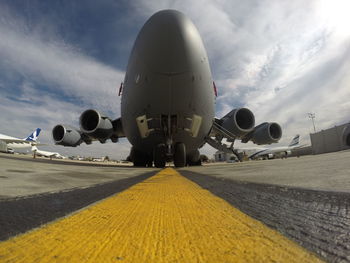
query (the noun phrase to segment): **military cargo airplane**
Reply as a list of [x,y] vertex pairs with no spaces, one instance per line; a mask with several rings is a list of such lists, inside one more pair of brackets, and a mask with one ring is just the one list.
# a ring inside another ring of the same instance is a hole
[[[80,115],[80,129],[60,124],[55,126],[52,132],[55,143],[61,145],[75,147],[83,142],[90,144],[94,139],[104,143],[109,139],[113,142],[117,142],[118,138],[126,137],[132,145],[130,157],[135,166],[149,166],[164,167],[168,161],[173,161],[176,167],[200,164],[200,158],[199,149],[206,143],[222,151],[233,152],[233,143],[237,138],[244,142],[252,141],[257,144],[269,144],[277,142],[281,137],[281,127],[276,123],[263,123],[255,127],[255,118],[252,112],[246,108],[240,108],[234,109],[220,119],[214,117],[214,109],[217,90],[213,81],[206,51],[199,33],[193,23],[181,12],[174,10],[164,10],[156,13],[145,23],[138,35],[131,52],[123,84],[120,90],[121,96],[121,117],[113,120],[93,109],[87,110]],[[222,143],[223,138],[231,143],[230,147]]]

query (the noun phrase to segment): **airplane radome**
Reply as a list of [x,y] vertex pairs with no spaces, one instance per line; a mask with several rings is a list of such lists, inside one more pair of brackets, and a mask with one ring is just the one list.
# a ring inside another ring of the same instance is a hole
[[202,40],[194,24],[183,13],[173,10],[163,10],[153,15],[145,24],[138,35],[133,47],[130,57],[122,89],[121,106],[121,117],[113,120],[93,109],[86,110],[80,117],[80,129],[64,125],[56,125],[52,132],[56,144],[67,146],[77,146],[83,142],[90,144],[94,139],[103,143],[109,139],[113,142],[117,142],[118,138],[126,137],[132,145],[130,157],[135,166],[149,166],[164,167],[167,161],[173,161],[176,167],[182,167],[186,165],[200,165],[199,149],[206,143],[222,151],[234,153],[233,147],[228,147],[220,142],[225,138],[231,143],[238,139],[244,142],[252,141],[257,144],[270,144],[278,141],[281,137],[282,132],[280,126],[276,123],[263,123],[255,127],[255,119],[253,113],[247,108],[234,109],[220,119],[214,118],[214,107],[216,95],[216,89],[212,77],[208,59]]

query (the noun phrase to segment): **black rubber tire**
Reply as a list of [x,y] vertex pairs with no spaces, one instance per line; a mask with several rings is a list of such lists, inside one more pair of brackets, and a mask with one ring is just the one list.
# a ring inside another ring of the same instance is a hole
[[195,150],[189,153],[186,153],[187,155],[186,165],[190,166],[201,165],[200,153],[198,149],[196,150]]
[[174,149],[174,163],[175,167],[182,167],[186,166],[186,148],[184,143],[176,143]]
[[146,167],[148,160],[147,156],[143,153],[133,147],[132,147],[130,155],[131,159],[132,160],[135,167]]
[[155,167],[160,168],[164,168],[166,164],[166,148],[164,144],[159,144],[161,145],[157,145],[154,150],[154,163]]

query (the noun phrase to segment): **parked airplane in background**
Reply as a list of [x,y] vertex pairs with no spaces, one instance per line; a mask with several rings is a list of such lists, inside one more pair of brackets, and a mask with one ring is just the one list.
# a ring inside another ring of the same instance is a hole
[[291,155],[291,150],[299,148],[305,145],[299,145],[299,140],[300,136],[296,135],[292,140],[288,146],[275,147],[269,148],[262,148],[257,151],[249,156],[250,159],[256,159],[260,158],[267,159],[275,158],[277,156],[282,157],[286,157],[290,155]]
[[39,150],[36,146],[32,146],[33,157],[35,158],[36,156],[40,156],[47,157],[51,159],[54,158],[62,159],[66,159],[67,158],[61,155],[57,152],[52,152]]
[[[233,153],[233,143],[237,138],[244,142],[252,141],[257,144],[269,144],[277,142],[281,137],[281,127],[276,123],[263,123],[255,127],[255,118],[252,112],[246,108],[240,108],[234,109],[220,119],[214,117],[215,100],[217,92],[211,73],[208,57],[201,38],[194,24],[183,14],[175,10],[163,10],[153,15],[145,24],[139,33],[133,47],[125,76],[124,83],[120,86],[121,102],[121,118],[113,120],[93,109],[86,110],[80,117],[80,129],[60,124],[54,127],[52,133],[55,144],[75,147],[83,142],[90,144],[94,139],[104,143],[109,139],[113,142],[117,142],[118,138],[126,137],[132,145],[130,157],[135,166],[149,166],[164,167],[167,161],[173,161],[176,167],[200,164],[200,158],[199,149],[206,143],[222,151]],[[229,147],[221,142],[225,138],[232,143]]]
[[37,140],[41,130],[42,129],[38,128],[27,137],[23,139],[21,139],[9,136],[2,134],[0,134],[0,151],[5,152],[12,152],[13,154],[13,149],[20,149],[32,147],[32,145],[36,145],[38,143]]

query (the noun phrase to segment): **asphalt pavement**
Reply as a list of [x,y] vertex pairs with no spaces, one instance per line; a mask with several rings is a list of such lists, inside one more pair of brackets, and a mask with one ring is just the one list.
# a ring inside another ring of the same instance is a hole
[[[350,150],[314,156],[260,161],[250,161],[241,163],[215,164],[177,169],[180,175],[188,179],[226,202],[231,206],[281,234],[320,258],[330,262],[350,262]],[[95,163],[60,161],[44,159],[34,159],[23,156],[0,154],[0,240],[10,240],[18,234],[26,234],[29,230],[43,227],[49,223],[69,216],[80,211],[84,211],[111,196],[118,195],[143,182],[142,187],[134,193],[141,194],[142,198],[148,198],[148,179],[155,177],[153,181],[161,183],[154,191],[162,190],[162,196],[157,202],[157,208],[160,218],[150,217],[160,222],[169,217],[170,209],[162,205],[162,198],[171,205],[175,201],[176,207],[180,207],[179,200],[171,197],[172,175],[164,182],[162,176],[154,177],[161,169],[151,168],[139,168],[111,163]],[[121,202],[127,211],[136,212],[128,206],[135,198]],[[177,186],[177,194],[188,191],[187,186]],[[183,214],[179,222],[194,221]],[[199,209],[197,217],[206,218],[205,213]],[[230,217],[226,207],[222,213]],[[159,233],[165,233],[166,229],[161,228]],[[118,225],[126,222],[112,222]],[[145,235],[141,230],[137,230],[141,235]],[[201,233],[192,233],[195,237]],[[198,254],[192,257],[198,259]],[[180,222],[178,231],[182,227]],[[147,216],[145,211],[142,216]],[[141,205],[143,199],[139,199]],[[136,213],[134,217],[140,216]]]

